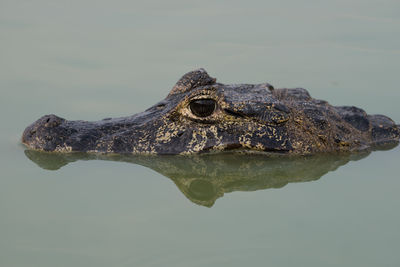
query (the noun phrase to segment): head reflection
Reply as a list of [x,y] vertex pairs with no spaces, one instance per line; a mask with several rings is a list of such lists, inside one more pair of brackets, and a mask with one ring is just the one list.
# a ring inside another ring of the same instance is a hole
[[270,188],[280,188],[289,183],[313,181],[318,179],[328,172],[333,171],[351,161],[362,159],[367,156],[370,152],[338,154],[323,154],[311,156],[283,157],[269,157],[265,155],[228,153],[185,156],[143,156],[121,155],[106,155],[79,153],[70,153],[62,154],[41,152],[29,150],[25,150],[26,156],[40,167],[49,170],[56,170],[68,164],[78,160],[102,160],[119,161],[137,164],[150,168],[171,179],[185,196],[193,202],[199,205],[210,207],[214,205],[215,201],[226,193],[237,191],[249,191],[262,190]]

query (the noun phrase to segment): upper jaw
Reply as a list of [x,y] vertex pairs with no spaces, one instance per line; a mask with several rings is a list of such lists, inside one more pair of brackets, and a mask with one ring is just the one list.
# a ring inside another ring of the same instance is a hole
[[50,115],[45,115],[27,127],[24,131],[21,139],[22,143],[31,149],[52,152],[88,151],[92,149],[95,142],[100,136],[100,132],[96,130],[98,127],[96,122],[78,121],[69,121],[52,114]]
[[105,119],[98,121],[71,121],[64,119],[52,114],[43,116],[25,129],[22,135],[21,142],[30,149],[51,152],[91,152],[108,153],[112,152],[119,153],[132,153],[134,145],[141,136],[141,132],[146,126],[154,124],[154,120],[158,118],[157,114],[150,112],[143,112],[136,115],[118,118],[109,119]]
[[32,149],[47,151],[56,151],[59,146],[65,141],[66,135],[66,129],[62,126],[66,121],[66,120],[55,115],[51,114],[52,115],[46,115],[42,117],[35,122],[30,125],[24,130],[21,141],[28,147]]

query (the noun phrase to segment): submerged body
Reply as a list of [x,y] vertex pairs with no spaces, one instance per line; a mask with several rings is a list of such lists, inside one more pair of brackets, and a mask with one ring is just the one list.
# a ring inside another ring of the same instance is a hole
[[201,69],[186,73],[177,83],[165,99],[141,113],[131,116],[93,122],[81,121],[69,121],[53,115],[44,116],[25,129],[21,141],[30,148],[36,150],[66,152],[123,153],[144,154],[185,154],[229,150],[254,151],[284,154],[309,154],[321,152],[356,151],[368,149],[387,144],[395,144],[399,143],[400,129],[390,118],[382,115],[369,115],[360,108],[349,106],[333,106],[325,101],[313,99],[306,90],[301,88],[289,89],[275,89],[269,84],[250,84],[228,85],[217,83],[215,79],[209,76],[205,70]]

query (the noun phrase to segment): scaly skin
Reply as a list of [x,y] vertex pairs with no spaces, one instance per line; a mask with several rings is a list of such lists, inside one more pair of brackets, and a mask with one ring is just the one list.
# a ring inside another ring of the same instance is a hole
[[[310,154],[322,152],[349,151],[356,151],[379,148],[380,145],[399,143],[400,129],[389,117],[381,115],[369,115],[361,109],[347,106],[335,107],[325,101],[313,99],[305,89],[275,89],[267,83],[254,85],[250,84],[228,85],[217,83],[215,79],[210,77],[205,70],[200,69],[185,74],[177,83],[165,99],[141,113],[131,116],[93,122],[81,121],[69,121],[54,115],[44,116],[25,129],[21,141],[30,149],[46,151],[73,152],[155,154],[186,154],[227,150],[250,151],[284,154]],[[202,118],[193,114],[188,104],[195,99],[214,99],[217,106],[212,114]]]

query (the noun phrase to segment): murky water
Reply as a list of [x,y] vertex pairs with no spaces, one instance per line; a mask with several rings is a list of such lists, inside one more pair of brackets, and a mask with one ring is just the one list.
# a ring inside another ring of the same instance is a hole
[[267,159],[259,156],[243,157],[232,155],[181,158],[171,157],[101,157],[96,159],[87,155],[48,155],[25,150],[18,140],[24,128],[43,114],[54,113],[68,119],[94,120],[137,113],[162,99],[182,74],[202,66],[222,83],[269,82],[276,87],[306,87],[313,96],[337,105],[356,105],[371,113],[383,113],[400,123],[398,72],[400,68],[400,3],[396,1],[197,1],[154,1],[150,2],[108,1],[5,1],[0,2],[0,168],[0,266],[338,266],[400,266],[399,165],[400,149],[353,155],[331,155],[293,159]]

